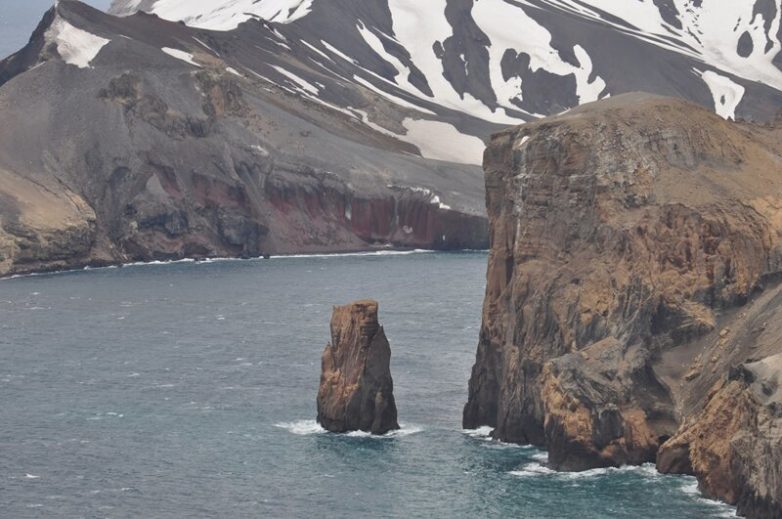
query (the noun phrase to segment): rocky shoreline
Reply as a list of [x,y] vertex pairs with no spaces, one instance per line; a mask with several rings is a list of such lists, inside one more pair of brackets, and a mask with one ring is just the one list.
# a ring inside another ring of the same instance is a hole
[[192,263],[199,264],[206,264],[227,261],[261,261],[285,259],[364,256],[387,255],[423,254],[432,253],[487,253],[488,249],[459,249],[447,250],[400,248],[383,248],[376,249],[340,250],[325,252],[283,254],[248,257],[217,256],[213,257],[187,257],[179,259],[143,261],[131,262],[93,262],[85,264],[78,264],[64,268],[46,268],[29,272],[19,272],[0,275],[0,281],[10,279],[51,274],[63,274],[83,271],[119,268],[129,268],[141,266],[184,264]]

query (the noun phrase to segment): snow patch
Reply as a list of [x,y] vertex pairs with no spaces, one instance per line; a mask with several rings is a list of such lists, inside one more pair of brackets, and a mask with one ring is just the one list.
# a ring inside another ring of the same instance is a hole
[[187,25],[194,27],[219,31],[227,31],[232,30],[242,23],[253,18],[258,18],[277,23],[289,23],[304,17],[311,11],[313,0],[224,0],[216,2],[215,0],[158,0],[154,5],[151,12],[166,20],[182,21]]
[[56,45],[58,53],[66,63],[82,68],[89,68],[92,60],[97,56],[100,51],[110,40],[95,35],[73,26],[58,15],[45,34],[45,42]]
[[464,134],[452,125],[444,122],[428,120],[418,120],[407,117],[402,123],[407,130],[407,134],[399,136],[399,139],[416,145],[424,158],[440,160],[465,164],[481,165],[485,145],[482,140],[477,137]]
[[313,45],[303,40],[300,42],[313,51],[329,61],[334,62],[334,60],[327,55],[322,51]]
[[702,78],[709,88],[714,100],[715,110],[717,114],[726,119],[735,119],[735,111],[744,96],[745,88],[727,77],[710,70],[706,71],[700,71],[696,69],[694,72]]
[[289,71],[281,67],[274,65],[270,66],[279,73],[284,76],[291,81],[306,93],[315,96],[319,95],[319,89],[314,85],[308,81]]
[[[499,124],[518,124],[520,119],[509,116],[501,110],[494,111],[483,103],[467,93],[462,96],[457,93],[443,75],[445,67],[434,51],[436,42],[443,42],[453,34],[453,29],[445,17],[446,0],[389,0],[389,7],[391,11],[395,38],[410,54],[415,65],[424,74],[433,93],[433,97],[423,95],[416,89],[415,94],[419,97],[451,109],[472,115],[481,119]],[[421,29],[421,20],[426,20],[426,30]],[[475,2],[473,9],[487,1]],[[520,33],[516,32],[516,40]]]
[[194,61],[193,55],[187,52],[178,49],[163,47],[161,50],[168,55],[182,61],[194,66],[199,67],[201,66]]
[[[386,51],[381,39],[375,33],[368,29],[359,21],[358,28],[359,32],[364,40],[374,51],[378,56],[394,68],[396,72],[396,83],[406,91],[417,90],[415,86],[410,83],[408,79],[411,74],[411,70],[397,58]],[[418,91],[420,95],[423,92]]]
[[[440,209],[451,210],[450,206],[442,202],[439,196],[434,193],[431,189],[425,187],[415,186],[401,186],[392,184],[388,184],[387,187],[392,189],[409,191],[415,193],[419,193],[429,198],[429,203],[433,205],[437,205]],[[465,434],[475,435],[473,434],[481,435],[484,433],[483,428],[473,430],[464,430]],[[486,433],[487,436],[491,431],[490,427]]]
[[[578,67],[564,61],[557,50],[552,46],[552,35],[548,30],[526,14],[523,8],[507,3],[502,0],[484,0],[474,4],[472,13],[475,21],[489,37],[491,44],[489,48],[490,60],[490,79],[497,96],[499,105],[509,108],[519,109],[510,102],[514,99],[521,100],[523,95],[522,79],[516,77],[505,80],[502,73],[501,60],[506,51],[511,48],[515,53],[523,52],[530,56],[530,67],[533,72],[541,69],[560,76],[575,75],[577,86],[577,95],[581,104],[598,100],[600,93],[606,88],[606,83],[599,77],[589,81],[593,71],[592,61],[585,49],[579,45],[574,46],[573,50],[580,64]],[[524,35],[522,42],[519,35]]]
[[[777,37],[782,17],[782,10],[776,9],[774,19],[766,21],[761,13],[754,12],[756,2],[749,0],[701,0],[697,7],[692,0],[673,0],[682,28],[677,27],[664,20],[656,0],[619,1],[615,0],[589,0],[588,5],[580,0],[542,0],[553,7],[587,18],[598,20],[632,36],[669,50],[695,58],[725,72],[782,89],[782,72],[773,64],[773,59],[782,49],[782,45]],[[753,42],[752,53],[746,57],[739,56],[737,49],[739,40],[746,31]],[[618,23],[617,19],[624,20],[626,24]],[[525,5],[532,5],[526,0],[522,0]]]
[[321,44],[323,44],[329,51],[333,53],[350,63],[356,64],[355,60],[324,40],[320,40]]

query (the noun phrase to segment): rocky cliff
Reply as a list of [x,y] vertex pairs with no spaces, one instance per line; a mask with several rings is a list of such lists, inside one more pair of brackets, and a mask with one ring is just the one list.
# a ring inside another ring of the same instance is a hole
[[[494,135],[484,158],[491,247],[480,341],[464,413],[464,427],[492,426],[497,439],[546,446],[554,468],[572,470],[656,461],[659,452],[663,470],[696,474],[706,493],[736,504],[751,517],[772,517],[782,513],[776,394],[776,381],[780,363],[766,359],[782,351],[781,306],[777,305],[782,259],[782,128],[727,122],[688,102],[640,94],[626,94]],[[722,423],[731,423],[731,434],[718,443],[700,433]]]
[[331,342],[325,349],[322,356],[322,373],[317,399],[317,421],[326,429],[332,432],[365,431],[374,434],[382,434],[399,428],[390,367],[390,347],[383,329],[378,320],[378,302],[368,300],[355,302],[348,305],[335,307],[331,321]]

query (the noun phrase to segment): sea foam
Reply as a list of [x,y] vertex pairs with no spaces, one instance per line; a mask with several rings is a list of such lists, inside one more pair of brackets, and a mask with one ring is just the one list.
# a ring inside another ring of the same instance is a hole
[[[292,422],[283,422],[274,424],[275,427],[284,429],[293,434],[302,436],[318,434],[323,434],[328,432],[314,420],[299,420]],[[370,433],[362,431],[355,431],[347,433],[344,436],[352,438],[361,438],[384,439],[408,436],[423,431],[422,427],[414,425],[400,424],[400,429],[389,432],[383,435],[373,435]]]
[[534,463],[529,463],[523,466],[521,469],[509,472],[511,475],[519,477],[533,477],[543,475],[556,474],[556,471],[546,466],[536,462],[532,462]]
[[284,429],[293,434],[300,435],[322,434],[328,432],[319,425],[316,420],[299,420],[292,422],[283,422],[274,424],[275,427]]

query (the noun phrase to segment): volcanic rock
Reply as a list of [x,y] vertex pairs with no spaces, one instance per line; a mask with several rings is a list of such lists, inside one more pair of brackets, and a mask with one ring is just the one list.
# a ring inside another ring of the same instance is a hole
[[317,399],[318,423],[331,432],[364,431],[380,435],[399,428],[393,390],[393,382],[390,371],[390,360],[391,350],[383,329],[378,320],[378,302],[366,300],[334,308],[331,323],[331,342],[323,352],[321,380]]
[[[667,471],[695,474],[708,494],[739,505],[749,517],[779,517],[782,489],[772,408],[759,385],[737,380],[735,374],[755,371],[753,362],[782,352],[782,300],[779,281],[782,270],[782,136],[774,128],[725,121],[689,102],[643,94],[626,94],[494,135],[484,159],[491,246],[482,328],[463,418],[465,427],[492,426],[497,439],[547,446],[552,467],[565,470],[655,462],[661,445],[660,466]],[[710,441],[701,429],[720,435],[726,423],[726,441]],[[772,381],[762,386],[774,393]]]

